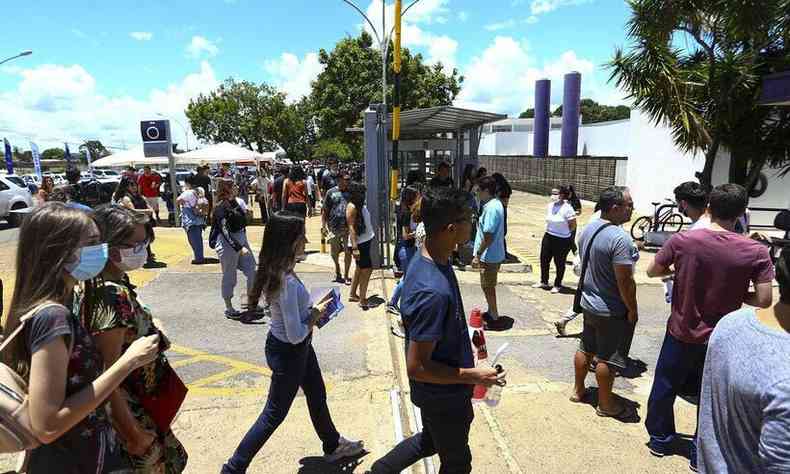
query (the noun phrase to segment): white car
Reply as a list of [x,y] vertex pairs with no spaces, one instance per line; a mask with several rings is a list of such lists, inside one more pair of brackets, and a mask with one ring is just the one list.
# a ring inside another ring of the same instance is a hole
[[0,219],[4,219],[13,227],[18,226],[25,214],[32,210],[33,204],[32,196],[24,181],[20,176],[4,174],[0,176]]

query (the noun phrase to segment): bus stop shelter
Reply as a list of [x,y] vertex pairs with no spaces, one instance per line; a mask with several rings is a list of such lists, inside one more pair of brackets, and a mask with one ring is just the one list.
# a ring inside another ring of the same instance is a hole
[[422,170],[428,177],[433,174],[439,162],[444,161],[450,163],[454,180],[458,185],[465,165],[478,162],[478,151],[483,125],[506,118],[506,115],[466,109],[450,106],[442,106],[404,111],[401,115],[400,139],[398,157],[392,157],[391,127],[392,115],[386,113],[380,104],[372,104],[364,113],[364,140],[367,188],[367,206],[374,224],[379,245],[373,255],[375,264],[391,265],[390,245],[392,241],[393,206],[389,198],[389,185],[393,159],[397,160],[401,185],[410,170]]

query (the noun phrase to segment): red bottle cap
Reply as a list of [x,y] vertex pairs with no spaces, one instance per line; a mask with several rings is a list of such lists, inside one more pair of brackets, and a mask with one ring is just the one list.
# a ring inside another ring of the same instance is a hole
[[473,328],[478,329],[483,328],[483,324],[482,313],[479,308],[474,308],[471,313],[470,318],[469,325]]

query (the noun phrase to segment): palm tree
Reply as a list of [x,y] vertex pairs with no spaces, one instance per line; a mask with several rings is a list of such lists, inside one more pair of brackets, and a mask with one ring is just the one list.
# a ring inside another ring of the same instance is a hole
[[785,173],[790,172],[790,110],[776,107],[763,107],[758,104],[763,76],[772,72],[790,69],[790,0],[628,0],[633,14],[627,25],[632,47],[627,53],[618,47],[609,65],[612,80],[629,94],[629,98],[656,123],[664,122],[671,127],[674,141],[685,152],[700,151],[705,153],[705,167],[699,178],[703,184],[710,185],[714,163],[720,148],[726,148],[731,154],[730,180],[746,185],[751,191],[765,164],[774,167],[786,166]]

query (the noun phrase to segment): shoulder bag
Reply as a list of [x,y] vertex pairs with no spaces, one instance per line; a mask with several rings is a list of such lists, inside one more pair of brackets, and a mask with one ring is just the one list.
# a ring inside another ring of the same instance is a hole
[[[29,414],[28,389],[26,382],[8,365],[0,363],[0,453],[15,453],[33,449],[40,446],[40,442],[33,433]],[[21,317],[19,326],[0,345],[0,352],[2,352],[24,328],[28,320],[39,311],[50,306],[62,306],[56,303],[48,302],[39,305]],[[69,345],[69,353],[73,346],[74,335],[72,334]]]
[[577,314],[583,313],[583,309],[581,306],[581,302],[582,294],[586,272],[590,257],[593,242],[600,232],[614,224],[608,223],[603,225],[591,236],[590,240],[587,244],[581,266],[579,278],[579,283],[575,293],[573,304],[573,311]]

